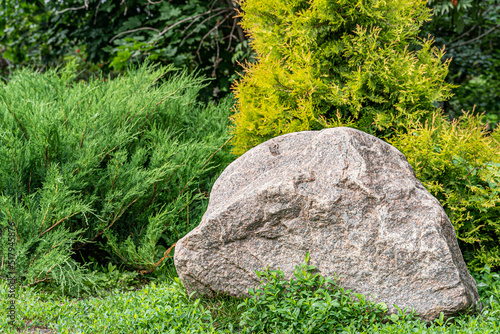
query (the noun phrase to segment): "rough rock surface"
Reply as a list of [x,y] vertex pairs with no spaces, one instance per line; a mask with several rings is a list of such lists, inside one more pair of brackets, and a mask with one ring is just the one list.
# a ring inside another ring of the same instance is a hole
[[211,193],[208,208],[199,225],[176,244],[174,260],[178,275],[189,292],[196,291],[194,297],[201,295],[212,296],[217,292],[235,296],[247,296],[248,289],[260,283],[254,270],[261,270],[269,264],[270,269],[282,268],[287,278],[291,276],[296,265],[302,263],[306,252],[310,252],[310,264],[315,265],[322,276],[342,275],[338,282],[344,288],[368,295],[376,302],[386,302],[390,313],[396,311],[392,304],[409,308],[413,307],[423,320],[434,320],[443,312],[446,318],[477,304],[479,298],[475,281],[469,274],[456,240],[455,230],[438,200],[430,194],[416,177],[405,156],[391,145],[373,136],[352,128],[341,127],[323,130],[293,133],[274,138],[250,150],[228,166],[215,183]]

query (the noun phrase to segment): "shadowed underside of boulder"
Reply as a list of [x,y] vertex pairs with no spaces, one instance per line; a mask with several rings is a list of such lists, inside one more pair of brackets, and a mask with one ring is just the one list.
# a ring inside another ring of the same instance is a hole
[[468,271],[457,243],[454,229],[438,200],[431,195],[418,180],[403,154],[394,147],[375,137],[355,129],[340,127],[318,131],[308,131],[284,135],[270,140],[252,149],[229,165],[215,183],[211,193],[208,208],[199,225],[176,244],[174,260],[178,274],[189,293],[195,291],[194,297],[221,293],[239,297],[247,296],[248,289],[260,284],[254,270],[281,268],[289,279],[296,265],[302,262],[306,252],[310,251],[310,262],[324,278],[341,275],[338,285],[369,296],[372,301],[388,303],[390,313],[395,312],[394,303],[402,308],[414,308],[423,320],[429,321],[438,317],[442,311],[446,318],[474,306],[479,299],[476,284]]

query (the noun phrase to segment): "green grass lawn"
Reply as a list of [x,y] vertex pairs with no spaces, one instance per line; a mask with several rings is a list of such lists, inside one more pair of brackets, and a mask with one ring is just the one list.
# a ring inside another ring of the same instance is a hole
[[[347,308],[336,313],[330,312],[328,317],[320,318],[315,312],[308,318],[297,317],[295,322],[286,316],[288,307],[294,308],[294,301],[283,298],[266,298],[270,303],[252,303],[256,299],[248,298],[245,305],[244,300],[225,297],[213,299],[190,300],[185,290],[177,276],[171,262],[156,273],[140,279],[133,273],[119,271],[116,267],[100,268],[96,273],[98,283],[91,294],[70,297],[62,295],[48,285],[35,287],[21,288],[16,289],[16,318],[14,326],[10,326],[5,312],[0,313],[0,332],[5,333],[233,333],[254,333],[250,329],[253,317],[254,323],[264,316],[271,321],[277,316],[283,320],[280,324],[267,327],[276,329],[275,333],[327,333],[332,331],[321,331],[325,322],[331,322],[338,333],[500,333],[500,276],[487,270],[475,275],[484,307],[481,314],[461,316],[444,323],[438,320],[432,324],[426,324],[407,314],[392,318],[384,323],[377,318],[363,327],[356,326],[361,324],[363,316],[357,317],[359,309],[364,310],[360,303],[349,303],[345,294],[341,296],[346,302]],[[3,279],[0,284],[0,309],[7,310],[7,284]],[[317,300],[317,292],[303,298],[305,304]],[[278,285],[270,283],[262,291],[269,292]],[[243,318],[247,319],[247,329],[240,328],[240,322]],[[310,276],[301,281],[304,285],[311,281]],[[309,321],[311,325],[308,330],[303,324]],[[323,324],[313,319],[320,319]]]

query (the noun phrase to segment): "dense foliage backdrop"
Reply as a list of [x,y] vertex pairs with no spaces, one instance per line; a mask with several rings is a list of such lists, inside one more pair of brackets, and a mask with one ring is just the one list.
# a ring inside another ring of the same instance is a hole
[[[199,72],[214,80],[202,93],[206,99],[218,99],[229,93],[231,84],[242,70],[238,62],[253,61],[253,54],[248,45],[248,38],[238,24],[239,18],[235,16],[240,7],[237,0],[114,0],[92,0],[36,1],[2,0],[0,4],[0,70],[7,79],[13,68],[30,65],[42,70],[55,66],[72,58],[79,59],[82,79],[100,71],[114,75],[125,69],[126,64],[147,59],[166,65],[170,63]],[[434,12],[433,19],[422,27],[420,37],[435,36],[435,46],[447,45],[444,59],[453,58],[446,81],[461,86],[454,90],[455,96],[441,106],[452,119],[462,114],[461,109],[470,110],[476,105],[475,113],[486,112],[488,121],[498,122],[500,110],[500,0],[429,0],[427,4]]]
[[207,77],[216,79],[205,91],[205,96],[218,98],[227,94],[239,68],[237,62],[251,57],[246,38],[235,16],[239,5],[233,0],[213,0],[209,1],[193,0],[172,0],[168,1],[134,0],[112,1],[108,0],[22,1],[2,1],[0,8],[0,50],[2,51],[0,65],[4,75],[8,75],[13,67],[32,66],[44,70],[62,63],[72,57],[79,59],[87,77],[95,72],[102,71],[113,75],[126,69],[127,64],[143,61],[147,59],[164,65],[171,64],[188,69],[192,72],[197,70]]
[[435,45],[439,47],[446,45],[445,59],[451,59],[447,81],[460,86],[454,90],[455,96],[443,104],[443,108],[452,119],[463,114],[462,110],[472,110],[477,105],[475,112],[479,113],[486,112],[488,121],[495,123],[499,122],[500,107],[500,0],[429,0],[428,5],[433,8],[434,16],[432,20],[422,28],[421,36],[433,35],[435,39]]

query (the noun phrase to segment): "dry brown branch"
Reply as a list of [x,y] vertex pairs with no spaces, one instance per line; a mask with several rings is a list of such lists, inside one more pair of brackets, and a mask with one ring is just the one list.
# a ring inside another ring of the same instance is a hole
[[229,51],[231,46],[232,39],[234,39],[231,37],[235,35],[233,34],[236,27],[238,21],[236,17],[233,17],[233,24],[229,37],[229,43],[227,48],[226,51]]
[[73,213],[72,215],[64,217],[54,224],[49,228],[43,232],[44,233],[39,234],[39,238],[40,237],[51,230],[56,226],[62,222],[72,217],[78,213]]
[[205,34],[200,42],[197,50],[197,54],[201,62],[201,58],[199,52],[203,43],[205,39],[209,35],[221,25],[226,21],[229,16],[230,15],[226,15],[223,20],[219,22]]
[[100,8],[101,2],[99,1],[95,11],[94,18],[94,24],[96,24],[97,16],[99,8]]
[[74,11],[82,9],[84,9],[88,10],[88,0],[84,0],[84,5],[80,7],[74,7],[65,9],[61,11],[56,12],[55,15],[58,15],[63,13],[67,11]]
[[[194,33],[202,25],[207,21],[219,15],[221,13],[217,13],[207,18],[200,23],[199,23],[197,27],[192,30],[187,36],[185,36],[181,42],[181,46],[182,45],[184,41]],[[193,20],[182,32],[183,33],[185,33],[196,21],[197,20]]]
[[118,37],[124,34],[125,34],[138,31],[145,30],[152,30],[159,33],[159,30],[151,27],[140,27],[142,28],[138,28],[129,30],[119,33],[112,38],[109,42],[110,43]]
[[210,14],[216,12],[222,12],[227,10],[227,8],[221,8],[214,10],[210,10],[206,12],[188,17],[177,22],[169,26],[165,27],[165,29],[158,35],[160,36],[164,35],[167,32],[177,26],[187,21],[195,19],[205,15]]
[[500,28],[500,24],[495,26],[494,27],[482,34],[470,40],[454,45],[451,46],[450,49],[455,48],[461,46],[467,45],[475,42],[479,40],[485,36],[493,32],[497,29]]
[[164,259],[168,257],[168,255],[173,248],[176,244],[175,242],[174,244],[169,247],[169,249],[168,249],[164,252],[164,256],[155,264],[150,269],[146,270],[141,270],[137,271],[141,274],[145,274],[150,273],[155,270],[154,269],[158,267],[158,266]]
[[453,43],[457,41],[461,38],[467,35],[473,30],[478,27],[478,25],[474,25],[473,27],[464,33],[460,35],[453,40],[452,41],[451,43]]

